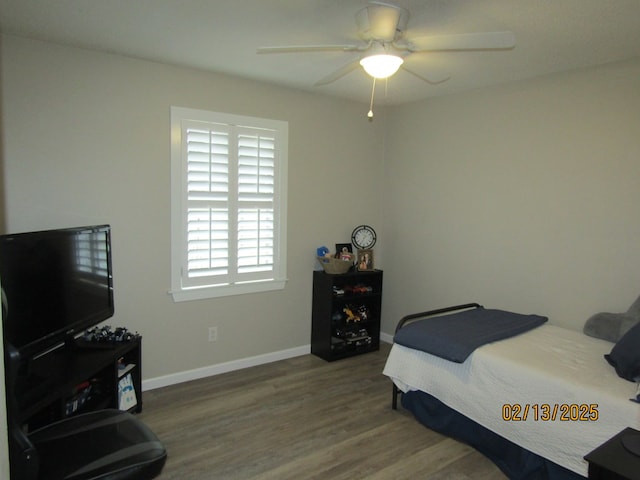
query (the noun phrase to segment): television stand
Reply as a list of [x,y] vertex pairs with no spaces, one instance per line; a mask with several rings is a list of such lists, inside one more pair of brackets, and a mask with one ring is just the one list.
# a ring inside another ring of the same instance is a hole
[[119,343],[99,342],[88,341],[80,337],[71,342],[70,348],[80,351],[91,350],[112,350],[116,348],[122,344]]
[[[63,347],[52,351],[38,358],[28,361],[28,366],[18,374],[15,395],[18,412],[9,412],[17,422],[30,431],[58,420],[81,413],[108,408],[119,408],[135,412],[142,411],[141,368],[141,336],[130,341],[109,345],[109,349],[92,345],[80,345],[75,342],[66,342]],[[130,393],[133,386],[133,395],[128,397],[126,406],[121,404],[119,389],[125,382]]]

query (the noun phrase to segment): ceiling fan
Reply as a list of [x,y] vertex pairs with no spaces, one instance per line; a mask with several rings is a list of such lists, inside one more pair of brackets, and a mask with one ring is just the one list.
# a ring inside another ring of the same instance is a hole
[[372,0],[362,9],[357,12],[355,17],[358,35],[364,43],[358,44],[271,46],[259,47],[258,54],[304,52],[341,51],[361,53],[361,58],[349,63],[316,82],[316,85],[324,85],[335,81],[361,66],[375,79],[387,78],[392,75],[400,68],[430,84],[437,84],[448,80],[448,76],[433,72],[427,75],[418,74],[403,65],[404,59],[413,54],[428,52],[486,50],[501,50],[512,49],[515,45],[515,35],[509,31],[424,36],[409,39],[404,36],[409,18],[409,11],[395,4]]

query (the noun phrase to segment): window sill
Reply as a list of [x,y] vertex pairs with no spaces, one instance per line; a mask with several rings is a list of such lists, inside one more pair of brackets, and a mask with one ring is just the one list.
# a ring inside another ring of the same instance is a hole
[[172,297],[174,302],[178,302],[198,300],[238,295],[271,291],[284,289],[287,280],[273,280],[243,284],[206,287],[193,288],[171,291],[169,293]]

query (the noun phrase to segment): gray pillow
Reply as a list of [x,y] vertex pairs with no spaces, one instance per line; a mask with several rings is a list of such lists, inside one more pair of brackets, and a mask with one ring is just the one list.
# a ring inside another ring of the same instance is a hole
[[586,321],[582,331],[587,335],[606,340],[615,343],[619,341],[632,327],[640,321],[640,298],[639,296],[626,313],[613,313],[603,312],[595,314]]

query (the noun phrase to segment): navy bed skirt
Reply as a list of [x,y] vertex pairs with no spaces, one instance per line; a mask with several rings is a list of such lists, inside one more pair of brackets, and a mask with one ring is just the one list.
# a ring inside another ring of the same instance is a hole
[[426,393],[418,391],[412,391],[402,394],[401,402],[403,407],[410,411],[420,423],[433,430],[461,441],[473,447],[491,460],[512,480],[584,480],[585,477],[556,464],[509,441],[447,406],[434,397]]

